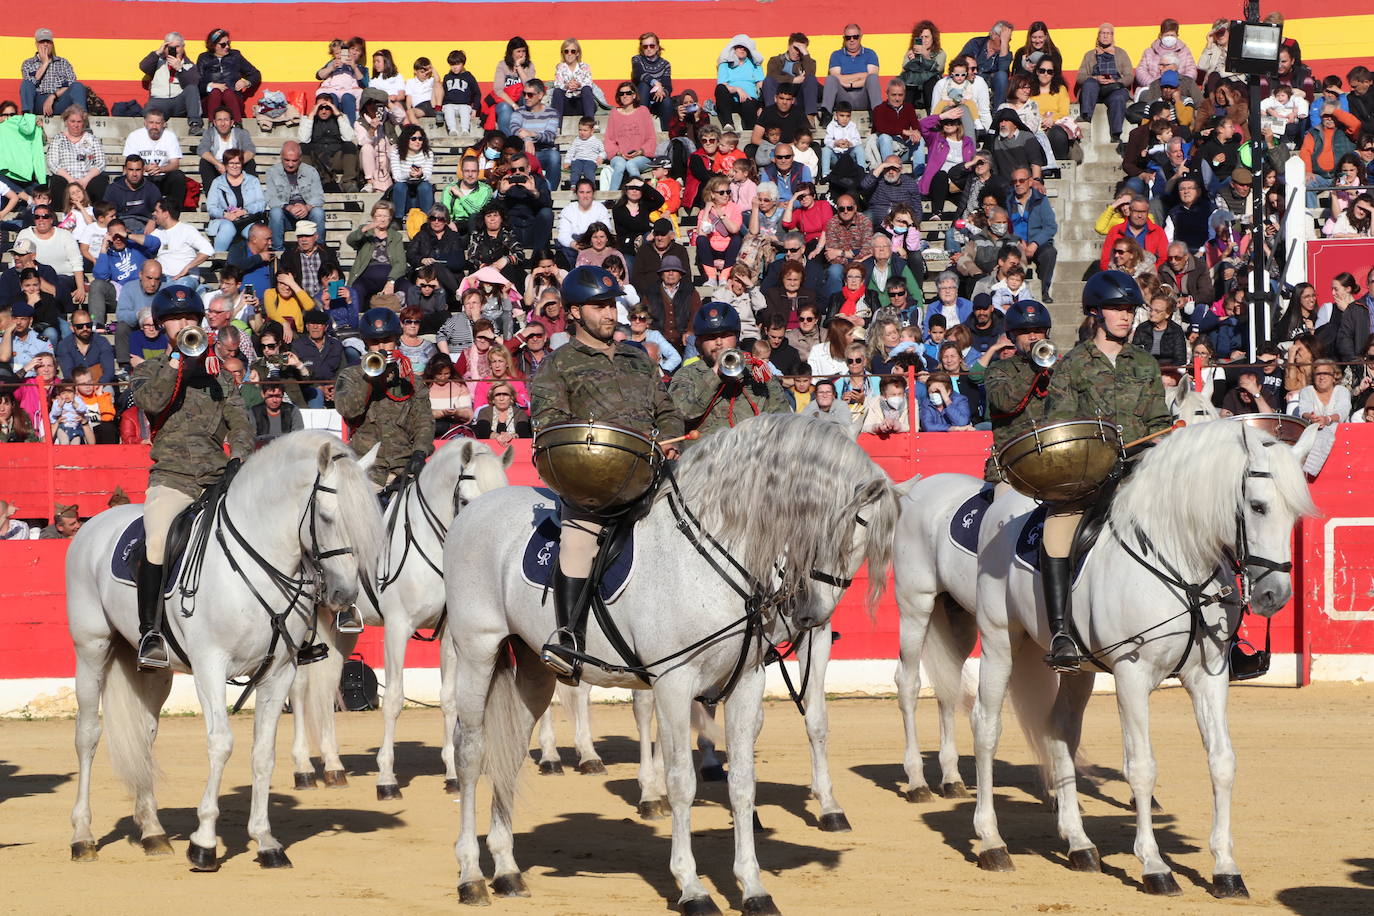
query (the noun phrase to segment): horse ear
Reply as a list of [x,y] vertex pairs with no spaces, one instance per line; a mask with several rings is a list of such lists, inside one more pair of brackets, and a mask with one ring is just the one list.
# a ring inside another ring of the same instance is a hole
[[475,448],[474,440],[464,439],[459,446],[459,458],[460,466],[465,466],[471,462],[474,456]]
[[1300,436],[1299,440],[1291,445],[1291,449],[1300,464],[1305,462],[1314,445],[1321,428],[1314,423],[1307,427]]
[[369,472],[375,463],[380,449],[380,442],[375,445],[364,455],[359,460],[359,465],[365,474]]
[[500,458],[503,469],[509,469],[513,463],[515,458],[515,451],[513,447],[508,446]]

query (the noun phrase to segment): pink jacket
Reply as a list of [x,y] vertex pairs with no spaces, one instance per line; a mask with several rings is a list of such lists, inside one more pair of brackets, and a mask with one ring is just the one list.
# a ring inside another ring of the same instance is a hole
[[1159,38],[1143,51],[1135,71],[1135,84],[1140,87],[1147,87],[1155,80],[1159,78],[1162,68],[1162,58],[1171,55],[1176,57],[1178,74],[1193,79],[1197,79],[1197,66],[1192,52],[1181,40],[1171,49],[1164,47]]
[[640,150],[642,155],[651,156],[655,154],[657,147],[657,136],[652,117],[647,107],[639,106],[630,115],[615,109],[610,114],[604,136],[604,145],[607,158],[622,155],[628,150]]

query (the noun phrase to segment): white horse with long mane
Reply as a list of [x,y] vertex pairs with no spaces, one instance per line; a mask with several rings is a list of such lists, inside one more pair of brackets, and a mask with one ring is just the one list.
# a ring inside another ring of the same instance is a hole
[[[1178,894],[1179,888],[1155,841],[1150,814],[1156,771],[1148,730],[1148,695],[1166,678],[1176,674],[1192,698],[1207,755],[1213,790],[1214,895],[1249,896],[1232,853],[1230,811],[1235,762],[1227,725],[1228,651],[1247,599],[1254,613],[1271,617],[1291,598],[1291,537],[1298,518],[1315,512],[1295,450],[1237,422],[1215,422],[1181,428],[1148,452],[1116,493],[1100,536],[1088,554],[1072,592],[1071,615],[1090,657],[1113,674],[1125,752],[1125,771],[1137,817],[1135,852],[1142,863],[1147,893]],[[1068,843],[1070,868],[1100,871],[1099,854],[1082,827],[1073,757],[1094,678],[1090,661],[1079,675],[1059,677],[1042,660],[1050,636],[1035,573],[1015,557],[1033,502],[1013,493],[993,502],[980,534],[976,604],[982,651],[977,701],[973,711],[977,772],[976,828],[981,866],[999,872],[1013,868],[994,813],[993,760],[1001,730],[1002,705],[1008,691],[1021,698],[1017,714],[1051,773],[1060,834]],[[1185,479],[1197,483],[1179,498],[1168,498]]]
[[[682,893],[678,904],[686,914],[719,913],[700,879],[691,849],[690,813],[697,785],[690,752],[690,711],[693,698],[727,689],[726,727],[732,753],[729,782],[735,829],[735,869],[749,914],[775,913],[776,908],[761,883],[754,845],[754,743],[762,723],[763,665],[769,643],[826,622],[860,564],[867,560],[873,600],[885,581],[897,511],[895,491],[884,473],[857,444],[832,425],[793,415],[762,415],[711,435],[691,447],[635,531],[636,572],[610,609],[625,640],[653,675],[651,686],[633,674],[587,667],[582,678],[595,685],[655,691],[674,825],[670,866]],[[542,645],[553,627],[552,608],[541,604],[541,592],[522,581],[518,560],[537,506],[547,501],[532,489],[511,486],[482,496],[456,520],[445,545],[445,569],[453,621],[447,636],[457,656],[461,828],[455,851],[460,865],[459,896],[462,903],[483,904],[489,899],[478,856],[476,782],[484,770],[492,779],[493,796],[488,845],[496,866],[493,890],[499,895],[529,893],[514,858],[511,820],[514,788],[535,721],[548,705],[554,679],[530,647]],[[621,660],[598,626],[591,626],[587,639],[590,654],[619,665]]]
[[257,861],[265,868],[291,865],[268,823],[268,797],[278,721],[295,673],[295,648],[308,640],[319,604],[338,608],[355,602],[363,581],[374,576],[381,545],[381,515],[365,471],[376,451],[361,461],[336,436],[316,430],[284,435],[249,458],[233,481],[210,525],[193,613],[187,617],[177,594],[168,600],[164,629],[186,655],[173,651],[171,668],[147,673],[135,670],[138,623],[135,587],[113,577],[111,563],[120,537],[142,513],[138,504],[115,508],[97,515],[73,538],[67,556],[66,583],[69,623],[76,655],[78,782],[71,855],[78,861],[95,860],[98,849],[91,827],[90,793],[92,761],[101,732],[101,701],[114,768],[135,797],[134,816],[145,852],[152,855],[172,852],[155,803],[153,745],[174,670],[192,673],[207,727],[210,770],[187,853],[195,871],[216,871],[220,783],[233,745],[226,699],[226,678],[257,676],[248,832],[257,843]]
[[[515,456],[512,449],[498,456],[484,443],[462,438],[442,445],[427,462],[418,476],[393,498],[386,513],[387,540],[376,583],[361,594],[357,606],[367,626],[384,626],[385,687],[382,702],[384,732],[377,754],[378,771],[376,790],[378,799],[402,798],[394,768],[395,729],[404,703],[404,658],[414,632],[440,626],[445,607],[444,583],[441,571],[443,540],[458,511],[483,493],[507,485],[506,471]],[[291,696],[295,722],[293,757],[296,789],[314,788],[316,782],[310,751],[313,742],[321,752],[325,786],[336,787],[347,785],[335,730],[334,707],[342,669],[357,642],[357,634],[338,633],[329,614],[320,620],[320,634],[331,653],[323,660],[307,666],[294,685]],[[441,746],[446,789],[456,793],[453,741],[457,723],[452,681],[452,658],[445,642],[440,642],[441,698],[444,720]]]

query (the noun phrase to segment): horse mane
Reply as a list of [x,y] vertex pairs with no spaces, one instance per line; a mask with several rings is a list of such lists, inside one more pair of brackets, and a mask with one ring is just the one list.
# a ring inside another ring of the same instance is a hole
[[[736,560],[759,582],[772,582],[776,567],[784,558],[781,587],[785,594],[798,594],[809,585],[812,568],[834,569],[837,557],[847,570],[851,562],[849,540],[857,511],[867,503],[875,504],[865,537],[870,609],[885,587],[898,515],[898,494],[885,472],[836,424],[797,414],[765,414],[747,419],[733,428],[713,433],[688,448],[676,471],[678,484],[687,505],[708,532],[731,551]],[[671,491],[671,486],[660,489],[660,498]]]
[[[1301,466],[1291,450],[1267,434],[1237,422],[1221,421],[1191,425],[1173,432],[1141,458],[1129,480],[1121,488],[1110,510],[1111,523],[1124,538],[1135,527],[1141,528],[1161,554],[1178,564],[1201,569],[1212,569],[1223,561],[1223,548],[1234,539],[1237,512],[1243,498],[1247,467],[1271,473],[1281,509],[1296,518],[1316,513]],[[1179,494],[1179,483],[1196,479],[1198,484]]]
[[[352,449],[332,433],[320,430],[301,430],[278,437],[248,458],[242,476],[266,488],[265,481],[272,480],[272,490],[282,485],[292,471],[301,473],[302,486],[308,485],[319,467],[322,450],[333,471],[338,511],[333,527],[344,534],[354,553],[360,577],[374,578],[383,547],[384,526],[375,490]],[[252,506],[272,499],[266,492],[247,496]],[[264,484],[255,481],[261,468]]]

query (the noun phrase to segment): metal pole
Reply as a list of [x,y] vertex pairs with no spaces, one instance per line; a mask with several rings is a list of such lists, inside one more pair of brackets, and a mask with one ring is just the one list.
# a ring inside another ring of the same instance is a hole
[[[1259,75],[1251,74],[1246,78],[1249,95],[1249,125],[1251,156],[1251,167],[1254,177],[1251,193],[1252,202],[1251,245],[1251,269],[1248,324],[1249,328],[1249,342],[1248,357],[1251,362],[1256,361],[1259,323],[1262,319],[1268,328],[1269,287],[1265,266],[1264,237],[1264,196],[1262,181],[1265,158],[1265,149],[1261,131],[1260,106],[1262,100]],[[1259,0],[1245,0],[1244,13],[1246,23],[1259,23]]]

